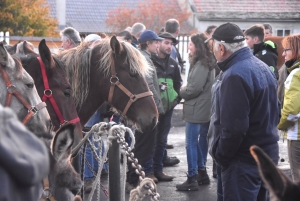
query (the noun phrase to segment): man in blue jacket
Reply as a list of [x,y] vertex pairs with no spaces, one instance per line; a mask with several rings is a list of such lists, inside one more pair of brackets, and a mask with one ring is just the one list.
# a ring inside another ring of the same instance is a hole
[[256,145],[263,149],[276,165],[278,161],[278,139],[277,126],[279,118],[279,107],[276,93],[277,85],[275,76],[267,65],[254,56],[246,43],[242,30],[236,25],[232,23],[225,23],[217,28],[212,36],[213,42],[213,51],[218,63],[219,68],[223,71],[222,80],[218,93],[216,94],[215,129],[215,137],[211,149],[212,156],[221,167],[222,171],[221,173],[224,201],[239,201],[268,200],[267,191],[264,187],[260,178],[256,163],[250,153],[249,149],[251,145]]

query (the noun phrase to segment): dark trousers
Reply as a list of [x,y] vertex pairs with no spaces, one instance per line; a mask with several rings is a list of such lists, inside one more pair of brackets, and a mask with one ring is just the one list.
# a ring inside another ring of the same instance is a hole
[[223,194],[223,201],[269,201],[267,189],[263,185],[262,181],[259,174],[257,165],[244,162],[237,160],[233,160],[230,164],[224,171],[223,167],[221,174]]
[[[135,145],[133,150],[134,156],[134,157],[138,159],[138,163],[144,168],[147,162],[152,159],[153,153],[154,152],[155,138],[157,127],[153,128],[155,129],[142,133],[138,131],[135,131],[135,141],[136,139]],[[139,176],[135,173],[135,169],[132,167],[131,162],[128,162],[127,182],[131,184],[138,182]],[[151,172],[149,172],[145,171],[146,174]]]
[[173,109],[172,109],[168,111],[163,115],[160,115],[159,120],[159,122],[157,126],[158,128],[156,138],[156,142],[154,154],[153,159],[153,164],[154,172],[162,172],[163,168],[163,161],[166,143],[167,143],[167,139],[171,126],[171,120],[173,112]]

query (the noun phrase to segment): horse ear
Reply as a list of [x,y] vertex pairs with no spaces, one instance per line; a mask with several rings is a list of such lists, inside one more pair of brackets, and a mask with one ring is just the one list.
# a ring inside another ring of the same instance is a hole
[[8,66],[9,55],[4,46],[2,42],[0,44],[0,64],[4,67]]
[[52,67],[54,62],[52,56],[51,52],[47,45],[46,46],[46,42],[45,39],[42,39],[39,44],[38,48],[40,56],[44,64],[45,64],[46,68],[50,68]]
[[293,185],[291,180],[280,170],[279,170],[273,162],[266,154],[263,150],[256,146],[250,146],[250,151],[256,162],[257,162],[260,175],[270,192],[277,196],[282,196],[286,190],[286,188],[289,184]]
[[32,54],[36,54],[37,55],[31,47],[30,47],[28,42],[26,41],[24,41],[23,44],[23,50],[25,55]]
[[54,137],[52,141],[51,147],[52,153],[53,156],[56,161],[63,161],[68,159],[71,153],[72,146],[74,141],[74,128],[75,128],[73,124],[67,124],[59,129]]
[[120,44],[115,35],[111,38],[110,43],[110,45],[113,51],[117,56],[120,52],[121,47]]

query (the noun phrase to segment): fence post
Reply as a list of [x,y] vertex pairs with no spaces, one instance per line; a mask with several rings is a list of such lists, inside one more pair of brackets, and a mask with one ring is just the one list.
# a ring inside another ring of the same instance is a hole
[[2,42],[4,38],[3,39],[4,35],[4,32],[2,30],[0,33],[0,42]]
[[114,139],[110,148],[109,149],[109,199],[113,201],[120,201],[121,199],[120,173],[120,148],[118,143],[116,139]]
[[5,34],[5,40],[8,45],[10,44],[10,37],[9,39],[10,35],[8,31],[6,31]]

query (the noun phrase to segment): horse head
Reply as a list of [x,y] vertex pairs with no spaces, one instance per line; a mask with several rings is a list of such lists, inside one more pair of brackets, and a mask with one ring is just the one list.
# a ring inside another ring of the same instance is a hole
[[299,199],[300,195],[300,180],[296,183],[293,182],[279,169],[276,166],[263,150],[256,146],[251,146],[250,151],[256,162],[257,162],[260,175],[266,186],[271,193],[272,200],[277,201],[295,201]]
[[68,77],[74,92],[73,97],[83,126],[99,107],[106,101],[110,103],[114,108],[128,120],[135,124],[139,130],[144,131],[151,129],[156,125],[158,118],[158,112],[153,98],[144,77],[151,73],[147,62],[141,53],[130,44],[125,42],[119,42],[114,35],[111,39],[107,38],[104,39],[93,47],[89,47],[84,44],[72,49],[61,52],[58,56],[66,65]]
[[0,80],[0,103],[5,106],[10,106],[16,113],[18,117],[31,131],[35,133],[40,132],[45,132],[49,130],[51,124],[49,115],[45,108],[45,103],[42,103],[40,98],[36,90],[33,79],[31,77],[23,68],[20,62],[17,58],[13,57],[7,52],[2,43],[0,43],[0,69],[1,73]]
[[[81,188],[83,183],[81,180],[80,176],[74,169],[71,164],[71,154],[72,146],[74,142],[74,124],[68,124],[61,127],[56,133],[51,141],[48,139],[53,137],[51,134],[50,138],[49,135],[43,136],[39,136],[45,141],[46,145],[49,149],[50,153],[50,172],[48,176],[50,195],[53,196],[56,201],[70,201],[81,200],[81,198],[75,194],[77,194]],[[44,184],[45,186],[45,178],[44,180]],[[44,191],[46,189],[44,185]]]
[[15,53],[17,54],[21,54],[25,55],[30,54],[37,54],[34,52],[34,48],[33,44],[28,41],[22,41],[24,42],[20,42],[17,44],[16,51]]
[[[74,147],[78,144],[82,137],[82,127],[76,111],[76,107],[73,100],[72,95],[73,92],[70,84],[66,76],[64,64],[57,59],[53,57],[50,50],[46,44],[44,39],[40,41],[38,48],[39,55],[33,52],[25,56],[20,56],[22,64],[27,71],[33,78],[37,87],[38,92],[40,97],[47,103],[47,109],[50,115],[51,120],[55,130],[59,129],[60,126],[68,122],[76,124]],[[74,167],[79,171],[79,163]],[[26,48],[26,41],[24,41],[24,45]]]
[[[149,96],[150,91],[147,82],[145,81],[145,77],[152,73],[149,68],[148,64],[144,56],[129,43],[125,42],[119,42],[114,35],[110,40],[110,44],[112,55],[111,59],[113,59],[110,69],[110,82],[114,82],[114,79],[118,79],[116,83],[117,86],[113,92],[110,91],[108,95],[108,101],[122,114],[126,116],[130,120],[138,124],[138,128],[142,131],[150,130],[154,128],[157,122],[158,118],[158,114],[157,110],[152,94]],[[112,77],[115,70],[116,78]],[[129,105],[131,101],[132,101],[132,105]],[[148,91],[149,93],[145,95]],[[122,84],[124,87],[123,89]]]

